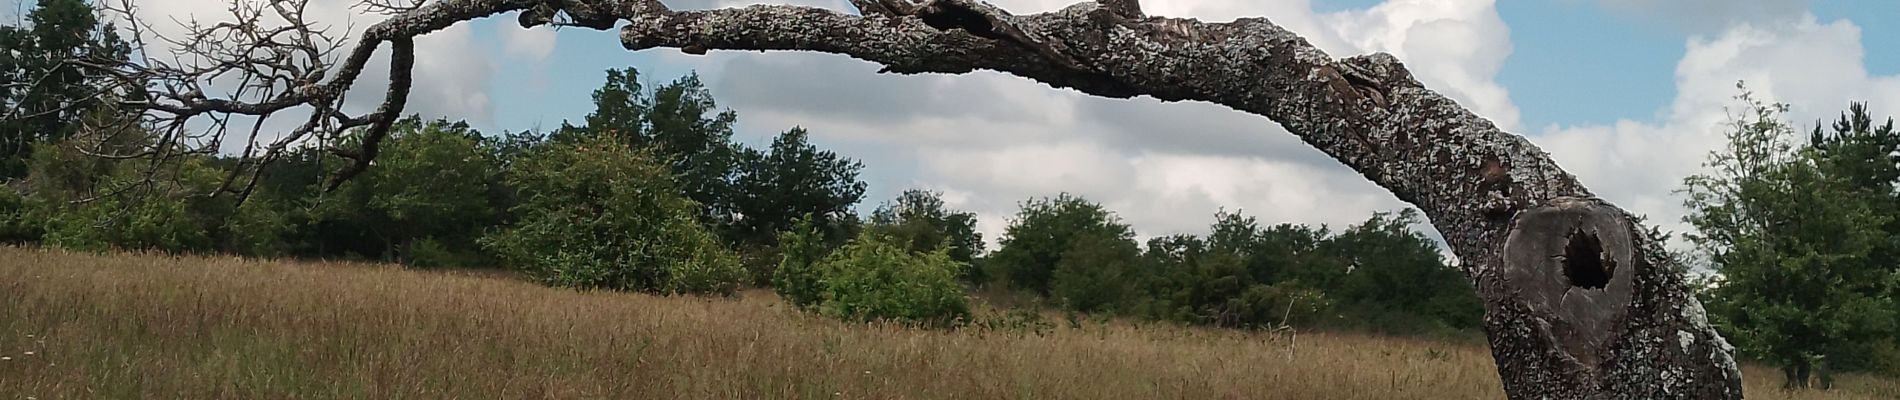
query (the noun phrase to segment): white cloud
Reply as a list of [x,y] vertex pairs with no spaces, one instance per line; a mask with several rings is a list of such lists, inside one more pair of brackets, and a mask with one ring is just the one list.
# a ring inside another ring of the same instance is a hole
[[1900,76],[1873,76],[1864,68],[1864,51],[1858,27],[1846,20],[1822,23],[1810,15],[1775,25],[1737,24],[1714,37],[1690,39],[1676,72],[1677,97],[1658,121],[1622,121],[1606,126],[1553,127],[1532,138],[1560,163],[1601,196],[1635,212],[1651,215],[1651,221],[1671,230],[1684,231],[1689,228],[1679,221],[1686,211],[1672,191],[1680,187],[1682,178],[1699,172],[1708,152],[1722,145],[1726,114],[1735,106],[1736,82],[1745,80],[1758,99],[1792,104],[1791,122],[1801,129],[1811,129],[1817,119],[1833,117],[1851,101],[1869,101],[1876,115],[1900,115]]
[[1378,51],[1388,52],[1403,60],[1427,87],[1437,90],[1507,130],[1518,130],[1519,111],[1509,98],[1508,90],[1496,82],[1496,77],[1505,60],[1512,52],[1508,28],[1499,17],[1493,0],[1391,0],[1367,10],[1342,12],[1323,16],[1327,25],[1361,52]]
[[[1149,98],[1106,100],[999,73],[903,76],[875,74],[875,65],[841,56],[797,53],[764,54],[728,52],[699,57],[665,57],[661,59],[702,71],[722,104],[740,110],[742,126],[754,131],[776,131],[798,124],[810,129],[819,142],[865,161],[872,189],[866,209],[907,188],[920,187],[946,192],[947,204],[979,213],[979,229],[995,241],[1021,200],[1067,192],[1079,194],[1112,208],[1145,236],[1203,232],[1218,209],[1242,210],[1265,221],[1342,225],[1361,221],[1375,211],[1406,207],[1389,193],[1302,142],[1268,119],[1205,103],[1165,103]],[[1426,83],[1508,126],[1517,122],[1517,111],[1494,78],[1510,48],[1508,34],[1491,1],[1428,2],[1395,0],[1371,10],[1328,15],[1313,13],[1309,1],[1157,0],[1142,4],[1149,14],[1222,20],[1263,15],[1339,57],[1386,50],[1402,57]],[[1004,0],[996,4],[1018,14],[1059,9],[1076,0]]]
[[517,24],[503,23],[495,24],[498,34],[503,38],[505,51],[509,56],[525,58],[530,64],[540,64],[546,61],[555,49],[557,36],[554,29],[543,27],[530,29],[522,28]]

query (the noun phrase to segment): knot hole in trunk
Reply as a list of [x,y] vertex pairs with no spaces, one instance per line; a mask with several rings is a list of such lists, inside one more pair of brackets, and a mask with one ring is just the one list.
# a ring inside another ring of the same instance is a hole
[[1614,275],[1615,261],[1605,259],[1601,241],[1596,235],[1579,229],[1570,236],[1564,250],[1564,272],[1572,286],[1590,289],[1603,289]]

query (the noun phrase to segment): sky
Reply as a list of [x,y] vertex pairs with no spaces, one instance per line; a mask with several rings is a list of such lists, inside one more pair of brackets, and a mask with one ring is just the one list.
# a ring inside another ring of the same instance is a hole
[[[614,32],[518,27],[511,15],[461,24],[418,40],[418,78],[409,109],[426,117],[460,118],[489,133],[558,127],[563,120],[579,122],[592,108],[589,92],[603,83],[605,68],[638,67],[649,81],[666,81],[688,73],[699,73],[721,105],[739,113],[736,140],[757,147],[791,126],[806,127],[817,145],[863,161],[869,189],[861,213],[911,187],[941,191],[950,206],[979,214],[979,229],[993,242],[1023,199],[1069,192],[1103,203],[1144,236],[1204,232],[1217,210],[1241,211],[1268,223],[1293,222],[1343,227],[1381,211],[1407,207],[1392,195],[1304,144],[1268,119],[1205,103],[1163,103],[1150,98],[1101,99],[990,71],[957,76],[876,74],[878,66],[841,56],[811,53],[718,52],[696,57],[667,49],[623,51]],[[1399,57],[1422,82],[1512,132],[1525,135],[1602,197],[1676,232],[1686,231],[1680,196],[1673,193],[1718,144],[1740,80],[1762,100],[1790,103],[1797,129],[1807,130],[1856,101],[1870,102],[1875,115],[1900,115],[1900,11],[1900,0],[1143,0],[1149,14],[1217,21],[1259,15],[1300,34],[1336,58],[1383,51]],[[223,9],[219,0],[145,1],[150,14],[216,20]],[[317,0],[313,14],[361,30],[379,17],[355,14],[344,1]],[[1017,14],[1055,10],[1076,0],[991,0]],[[663,0],[674,9],[729,7],[760,0]],[[850,10],[843,0],[786,0],[781,2]],[[372,70],[358,86],[375,88],[383,78]]]

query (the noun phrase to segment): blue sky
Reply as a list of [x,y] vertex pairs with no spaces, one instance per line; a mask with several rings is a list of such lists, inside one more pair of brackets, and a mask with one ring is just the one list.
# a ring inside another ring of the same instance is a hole
[[[1240,210],[1266,221],[1342,225],[1406,205],[1286,133],[1271,121],[1207,104],[1094,98],[997,73],[905,76],[875,74],[876,66],[839,56],[804,53],[717,52],[691,57],[672,50],[623,51],[613,31],[520,29],[510,15],[463,24],[418,40],[419,62],[411,110],[428,116],[464,119],[486,131],[556,128],[563,120],[577,121],[592,109],[588,93],[603,81],[603,69],[637,66],[649,80],[667,80],[697,70],[720,103],[739,112],[738,141],[758,145],[793,125],[809,127],[817,144],[863,160],[870,189],[863,211],[907,188],[943,191],[949,204],[979,213],[979,228],[994,237],[1023,198],[1072,192],[1106,204],[1145,235],[1201,232],[1217,210]],[[1900,115],[1900,24],[1900,0],[1143,0],[1149,14],[1217,20],[1263,15],[1339,57],[1381,51],[1399,56],[1422,82],[1514,132],[1524,134],[1603,197],[1680,232],[1681,200],[1671,193],[1721,141],[1721,125],[1737,80],[1746,80],[1761,98],[1795,104],[1792,120],[1805,127],[1855,101],[1872,101],[1876,112]],[[216,19],[222,0],[164,0],[144,4],[149,12]],[[1017,14],[1052,10],[1078,0],[991,0]],[[353,19],[359,28],[375,20],[330,3],[312,5],[325,20]],[[724,7],[766,0],[666,0],[675,9]],[[782,0],[799,4],[848,10],[843,0]]]

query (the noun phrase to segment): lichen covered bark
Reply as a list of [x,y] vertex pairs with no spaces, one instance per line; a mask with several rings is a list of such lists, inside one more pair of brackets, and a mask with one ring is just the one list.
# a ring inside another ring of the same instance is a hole
[[[1017,16],[976,0],[854,1],[866,16],[802,6],[765,5],[709,10],[670,10],[653,0],[442,0],[372,27],[368,37],[390,40],[424,34],[464,20],[524,9],[523,25],[557,22],[557,12],[571,25],[605,30],[621,19],[620,38],[629,51],[671,46],[695,55],[710,50],[799,50],[840,54],[884,65],[886,72],[959,74],[981,69],[998,71],[1099,96],[1122,98],[1144,95],[1167,101],[1201,100],[1266,117],[1425,212],[1459,258],[1487,305],[1486,328],[1507,392],[1514,398],[1740,398],[1740,376],[1727,345],[1707,323],[1678,266],[1624,211],[1599,200],[1528,140],[1506,132],[1418,82],[1395,58],[1383,53],[1336,60],[1293,33],[1261,17],[1221,23],[1143,15],[1133,0],[1081,3],[1054,12]],[[1556,259],[1578,259],[1594,252],[1600,270],[1590,283],[1579,286]],[[1586,236],[1593,244],[1571,243]]]

